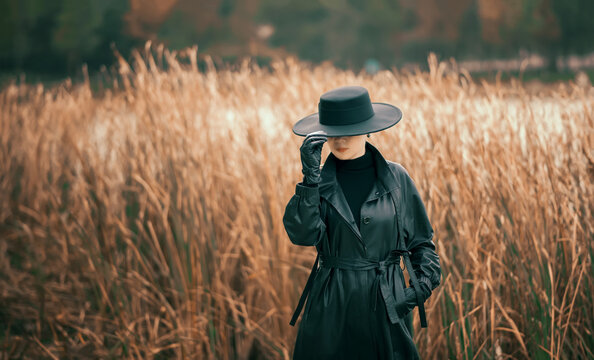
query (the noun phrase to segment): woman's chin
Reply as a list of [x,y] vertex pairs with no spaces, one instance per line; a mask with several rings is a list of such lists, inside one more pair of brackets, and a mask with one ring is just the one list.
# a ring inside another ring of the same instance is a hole
[[336,156],[335,157],[341,160],[347,160],[349,158],[349,154],[345,153],[343,153],[337,151],[332,153]]

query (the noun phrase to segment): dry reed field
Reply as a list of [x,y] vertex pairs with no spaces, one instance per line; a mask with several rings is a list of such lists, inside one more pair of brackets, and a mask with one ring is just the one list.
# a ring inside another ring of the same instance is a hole
[[405,115],[399,124],[368,139],[389,159],[403,164],[419,188],[435,231],[435,240],[443,271],[442,283],[427,304],[429,328],[421,330],[415,309],[415,340],[424,359],[585,359],[594,357],[594,271],[593,258],[594,220],[594,89],[565,82],[533,88],[516,81],[490,83],[473,80],[468,73],[429,57],[429,72],[382,71],[373,76],[340,70],[328,65],[310,66],[291,59],[274,62],[268,70],[246,61],[234,67],[216,68],[206,56],[207,69],[200,72],[195,49],[179,54],[157,49],[119,63],[119,73],[108,90],[93,92],[88,84],[65,83],[54,87],[10,85],[0,91],[0,358],[289,359],[297,330],[287,324],[315,257],[314,248],[291,245],[282,225],[283,210],[301,176],[299,150],[302,139],[292,134],[291,125],[300,118],[315,111],[320,94],[337,86],[357,84],[367,87],[373,100],[398,105]]

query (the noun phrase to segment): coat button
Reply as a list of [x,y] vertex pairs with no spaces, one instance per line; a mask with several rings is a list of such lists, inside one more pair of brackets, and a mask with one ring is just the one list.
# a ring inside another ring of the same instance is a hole
[[363,224],[369,224],[370,222],[370,218],[368,217],[364,217],[363,220]]

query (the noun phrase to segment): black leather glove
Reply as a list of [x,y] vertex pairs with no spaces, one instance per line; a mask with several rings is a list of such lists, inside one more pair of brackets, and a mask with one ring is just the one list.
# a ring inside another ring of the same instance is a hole
[[[419,287],[421,291],[421,298],[425,301],[430,297],[432,293],[430,280],[426,277],[421,276],[417,276],[418,278]],[[413,287],[412,282],[412,280],[410,280],[410,287]]]
[[432,292],[430,288],[429,284],[421,279],[419,279],[419,286],[422,293],[423,294],[421,294],[424,301],[425,301],[431,296]]
[[308,185],[314,185],[319,184],[321,172],[320,166],[321,162],[321,152],[324,142],[328,141],[325,132],[317,131],[307,135],[300,148],[302,166],[302,170],[304,177],[304,182]]
[[416,294],[413,288],[408,287],[404,289],[405,293],[405,300],[397,304],[396,307],[397,312],[400,317],[403,318],[411,311],[417,306],[417,301]]
[[[416,305],[417,307],[417,300],[416,293],[413,287],[408,287],[404,289],[405,291],[405,300],[398,304],[397,305],[397,313],[402,317],[403,317],[413,310]],[[424,281],[420,281],[419,286],[422,293],[421,298],[425,301],[428,299],[432,292],[429,287]]]

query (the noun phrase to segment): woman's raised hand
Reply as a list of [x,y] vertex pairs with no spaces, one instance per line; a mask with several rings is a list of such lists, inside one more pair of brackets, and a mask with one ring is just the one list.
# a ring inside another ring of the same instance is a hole
[[319,184],[321,172],[320,168],[321,160],[321,152],[323,145],[327,140],[326,133],[321,130],[308,134],[305,138],[300,148],[303,175],[305,183],[310,185]]

